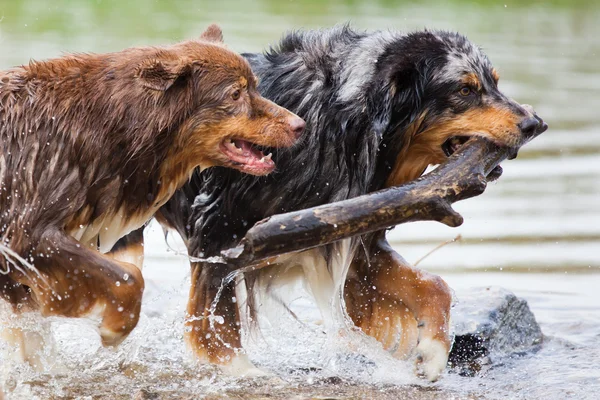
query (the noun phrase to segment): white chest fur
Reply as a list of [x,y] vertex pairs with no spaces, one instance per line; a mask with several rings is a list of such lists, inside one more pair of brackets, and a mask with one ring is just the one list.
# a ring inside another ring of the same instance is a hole
[[110,251],[116,242],[122,237],[134,230],[144,225],[152,216],[154,212],[143,213],[135,216],[126,216],[121,208],[117,213],[104,215],[87,225],[80,225],[76,230],[69,232],[74,238],[78,240],[84,245],[98,250],[103,253]]
[[159,193],[159,196],[153,206],[148,209],[139,211],[133,214],[127,214],[124,207],[120,208],[117,212],[104,214],[86,225],[80,225],[76,228],[68,232],[72,236],[84,245],[98,250],[103,253],[109,252],[118,240],[132,231],[139,228],[149,221],[162,205],[164,205],[173,194],[177,188],[177,184],[172,184]]

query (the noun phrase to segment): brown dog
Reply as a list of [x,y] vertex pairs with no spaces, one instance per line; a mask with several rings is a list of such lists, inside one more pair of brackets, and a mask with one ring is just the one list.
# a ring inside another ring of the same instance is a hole
[[[100,332],[104,345],[119,344],[137,324],[144,285],[141,273],[141,257],[124,260],[119,249],[106,255],[118,239],[147,222],[198,167],[225,166],[256,175],[264,175],[275,169],[273,161],[254,146],[285,147],[293,145],[304,127],[303,119],[259,96],[256,87],[256,80],[247,62],[223,46],[221,29],[213,25],[199,39],[159,48],[131,48],[116,53],[70,55],[0,72],[0,251],[0,292],[16,311],[38,311],[45,316],[85,317],[93,311],[101,317]],[[17,330],[10,330],[14,343],[20,343],[22,358],[32,360],[24,337]],[[140,235],[130,245],[142,253]]]

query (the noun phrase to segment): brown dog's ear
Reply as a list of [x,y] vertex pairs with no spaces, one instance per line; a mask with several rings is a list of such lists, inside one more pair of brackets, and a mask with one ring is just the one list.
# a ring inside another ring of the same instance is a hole
[[222,43],[223,41],[223,34],[221,29],[218,25],[214,24],[211,24],[211,25],[207,27],[205,31],[201,34],[200,39],[205,41]]
[[148,59],[141,63],[136,70],[135,76],[139,79],[142,85],[154,90],[165,91],[170,88],[177,79],[188,75],[191,71],[191,62],[188,60],[169,60],[169,61],[154,59]]

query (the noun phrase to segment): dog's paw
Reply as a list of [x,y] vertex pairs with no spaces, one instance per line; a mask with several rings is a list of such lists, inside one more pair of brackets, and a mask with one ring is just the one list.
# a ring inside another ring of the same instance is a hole
[[220,365],[221,370],[228,375],[239,377],[252,377],[250,378],[265,376],[271,375],[266,371],[262,370],[254,365],[245,354],[236,354],[228,363]]
[[449,352],[448,346],[439,340],[427,338],[420,341],[416,348],[417,360],[416,359],[417,374],[432,382],[436,381],[444,370],[447,364]]

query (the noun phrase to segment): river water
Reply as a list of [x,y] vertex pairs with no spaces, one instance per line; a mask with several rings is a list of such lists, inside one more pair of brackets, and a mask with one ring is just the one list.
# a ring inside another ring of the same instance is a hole
[[[254,349],[256,357],[271,352],[277,374],[254,378],[229,377],[210,367],[196,365],[183,344],[183,320],[189,277],[186,258],[168,251],[157,226],[147,232],[146,292],[140,325],[118,351],[103,349],[89,322],[54,319],[48,322],[59,354],[53,374],[38,374],[0,358],[7,398],[130,398],[142,388],[166,398],[275,398],[280,399],[337,398],[391,399],[402,398],[450,398],[597,399],[600,393],[600,114],[600,2],[556,0],[545,2],[490,1],[415,2],[375,1],[256,1],[226,0],[217,2],[187,1],[98,0],[89,2],[0,0],[0,67],[5,68],[69,51],[111,51],[134,45],[166,43],[198,35],[209,22],[220,22],[228,45],[236,51],[257,51],[276,41],[283,31],[293,28],[327,26],[348,21],[359,28],[411,30],[426,27],[459,30],[484,48],[501,75],[500,88],[522,103],[532,104],[551,129],[524,148],[517,159],[503,163],[504,175],[481,196],[456,205],[465,218],[463,226],[452,229],[432,222],[400,226],[389,234],[394,245],[407,260],[415,262],[439,244],[460,234],[462,239],[431,254],[419,266],[442,275],[458,294],[473,286],[500,285],[527,299],[544,333],[544,344],[539,352],[510,359],[481,376],[470,378],[449,374],[436,384],[426,384],[412,377],[411,366],[377,355],[376,345],[366,341],[359,350],[375,362],[330,358],[330,373],[296,372],[297,360],[334,347],[311,325],[304,338],[270,340],[271,347]],[[299,295],[298,306],[309,323],[320,318],[311,302]],[[297,332],[292,320],[282,325]]]

